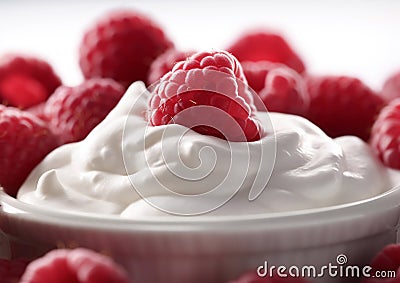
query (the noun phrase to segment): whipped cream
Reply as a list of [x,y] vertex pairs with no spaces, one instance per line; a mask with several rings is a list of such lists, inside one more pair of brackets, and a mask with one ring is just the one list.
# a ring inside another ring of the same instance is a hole
[[324,207],[362,200],[378,195],[394,187],[399,180],[399,174],[384,168],[372,153],[368,145],[356,137],[350,136],[331,139],[316,126],[307,120],[298,116],[275,113],[258,112],[258,117],[266,127],[267,134],[259,141],[248,143],[228,142],[218,138],[199,134],[183,126],[174,124],[154,127],[149,126],[146,120],[148,94],[143,83],[137,81],[129,89],[115,109],[81,142],[61,146],[49,154],[34,170],[20,189],[17,198],[21,201],[50,209],[101,214],[110,214],[133,219],[145,219],[150,216],[179,215],[236,215],[270,213]]

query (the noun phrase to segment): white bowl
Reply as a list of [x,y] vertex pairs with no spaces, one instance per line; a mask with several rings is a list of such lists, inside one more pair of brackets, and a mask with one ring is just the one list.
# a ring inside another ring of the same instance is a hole
[[[34,257],[56,247],[87,247],[108,254],[127,269],[134,282],[149,283],[159,282],[190,283],[224,283],[249,270],[255,270],[267,260],[269,265],[301,266],[310,264],[320,267],[329,263],[336,264],[336,257],[341,254],[346,255],[349,264],[366,265],[377,252],[387,244],[396,242],[400,211],[399,205],[400,189],[396,188],[376,197],[354,203],[325,208],[283,213],[277,213],[252,216],[248,215],[231,217],[207,216],[172,218],[165,217],[161,219],[142,221],[124,219],[114,216],[103,216],[84,214],[63,213],[49,210],[24,203],[0,192],[0,227],[9,237],[10,257]],[[341,282],[342,278],[326,278],[315,282]]]

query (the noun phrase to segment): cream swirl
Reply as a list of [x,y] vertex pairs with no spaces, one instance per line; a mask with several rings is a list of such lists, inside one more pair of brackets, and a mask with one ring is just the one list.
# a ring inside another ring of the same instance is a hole
[[232,143],[210,136],[201,135],[180,125],[149,127],[145,117],[147,103],[146,90],[142,83],[138,82],[133,84],[113,111],[82,142],[65,145],[53,151],[35,168],[18,193],[19,200],[51,209],[102,214],[112,214],[135,219],[156,216],[169,215],[165,212],[182,215],[193,215],[207,212],[211,215],[235,215],[287,211],[323,207],[352,202],[375,196],[393,187],[396,181],[392,174],[377,161],[367,144],[355,137],[349,136],[333,139],[329,138],[316,126],[307,120],[297,116],[274,113],[259,112],[258,117],[267,128],[268,134],[257,142]]

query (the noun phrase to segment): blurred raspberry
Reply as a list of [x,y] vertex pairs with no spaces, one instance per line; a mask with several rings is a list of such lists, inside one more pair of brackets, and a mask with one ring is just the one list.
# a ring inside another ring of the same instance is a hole
[[47,120],[47,118],[44,113],[45,105],[46,107],[46,102],[43,102],[41,103],[26,109],[26,111],[30,113],[43,120]]
[[391,167],[396,169],[400,169],[400,99],[396,99],[389,103],[380,113],[372,128],[370,144],[379,157],[386,166]]
[[400,97],[400,71],[399,71],[388,78],[385,82],[381,93],[382,95],[386,100],[386,101],[390,101]]
[[[398,272],[400,269],[400,244],[392,244],[387,246],[379,253],[375,257],[372,261],[370,265],[372,269],[369,274],[372,277],[366,278],[361,283],[400,283],[400,272]],[[388,276],[385,278],[381,278],[375,277],[375,274],[379,274],[381,276],[388,273],[384,271],[390,271],[391,273],[395,272],[395,277],[391,278]]]
[[16,54],[6,54],[0,57],[0,100],[3,104],[17,107],[23,109],[31,107],[45,101],[54,91],[57,87],[61,85],[61,80],[48,63],[42,59]]
[[16,196],[18,189],[35,166],[52,150],[58,146],[58,140],[48,128],[45,123],[34,115],[12,107],[6,107],[0,104],[0,184],[9,195]]
[[75,87],[69,87],[63,86],[57,89],[53,96],[47,102],[44,109],[44,114],[49,123],[52,130],[60,139],[62,143],[76,142],[85,138],[94,127],[98,125],[117,104],[124,93],[124,88],[118,83],[111,79],[90,79]]
[[54,250],[48,253],[44,256],[30,263],[23,275],[20,283],[45,283],[49,282],[66,283],[128,283],[130,282],[125,271],[112,260],[105,256],[87,249],[79,248],[72,250]]
[[184,61],[187,58],[196,52],[190,51],[185,52],[177,50],[173,48],[171,48],[156,58],[151,65],[147,82],[148,82],[148,86],[158,81],[162,76],[171,71],[175,64],[180,61]]
[[[307,93],[306,85],[304,79],[296,72],[283,64],[273,63],[266,61],[250,62],[242,62],[243,70],[250,87],[257,92],[268,111],[287,113],[289,114],[304,115],[308,112],[309,102],[309,97]],[[257,105],[260,111],[264,108]]]
[[278,34],[265,31],[255,31],[246,33],[241,36],[230,46],[226,49],[230,52],[241,62],[246,61],[267,61],[284,64],[302,74],[305,70],[305,66],[301,59],[293,50],[284,38]]
[[106,15],[89,28],[84,35],[81,43],[79,52],[80,56],[79,63],[85,78],[112,78],[120,83],[126,88],[134,81],[140,80],[146,82],[150,66],[155,59],[169,48],[173,47],[173,43],[165,36],[161,28],[149,18],[135,11],[129,10],[122,11],[115,11]]
[[309,77],[307,80],[308,93],[310,96],[310,107],[309,112],[306,116],[330,136],[335,137],[347,135],[353,135],[357,136],[365,141],[369,140],[371,129],[376,118],[385,103],[381,97],[362,82],[356,78],[344,76],[324,76],[320,77]]

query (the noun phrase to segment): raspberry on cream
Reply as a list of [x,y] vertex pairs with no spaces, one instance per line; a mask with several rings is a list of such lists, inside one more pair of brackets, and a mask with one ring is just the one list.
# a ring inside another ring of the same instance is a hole
[[[230,142],[211,136],[202,135],[183,126],[175,124],[151,127],[146,120],[148,93],[143,83],[137,82],[132,85],[116,107],[83,141],[65,145],[53,151],[35,169],[18,192],[18,199],[24,202],[55,210],[78,213],[108,214],[134,219],[146,219],[150,216],[191,215],[205,213],[209,215],[232,215],[259,214],[317,208],[353,202],[376,196],[392,188],[399,179],[399,174],[383,167],[370,150],[369,146],[357,137],[347,136],[331,139],[308,120],[297,116],[277,113],[258,112],[257,116],[264,125],[272,124],[275,131],[254,142]],[[257,183],[260,194],[255,200],[249,202],[249,192],[260,175],[269,175],[260,171],[259,151],[261,147],[265,159],[272,169],[269,181],[263,184]]]

